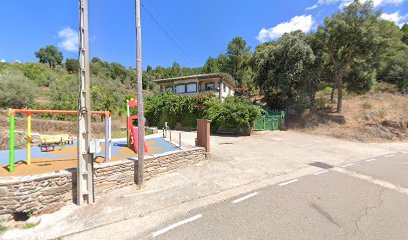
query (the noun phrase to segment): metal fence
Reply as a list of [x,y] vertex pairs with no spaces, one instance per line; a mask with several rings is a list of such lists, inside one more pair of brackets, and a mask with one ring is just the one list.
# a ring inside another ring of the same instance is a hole
[[254,129],[255,130],[270,130],[272,131],[281,129],[281,125],[285,117],[285,113],[284,111],[274,110],[269,109],[261,106],[259,106],[265,113],[265,114],[255,120]]

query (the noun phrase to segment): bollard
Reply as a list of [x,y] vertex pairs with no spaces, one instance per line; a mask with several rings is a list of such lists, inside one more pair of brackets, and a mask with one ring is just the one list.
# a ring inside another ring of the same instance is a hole
[[179,132],[179,148],[181,148],[181,132]]

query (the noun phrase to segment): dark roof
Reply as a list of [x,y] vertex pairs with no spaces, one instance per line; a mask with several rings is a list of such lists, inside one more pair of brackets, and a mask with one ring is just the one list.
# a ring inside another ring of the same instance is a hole
[[223,79],[223,80],[227,82],[235,88],[236,88],[235,82],[231,81],[231,77],[229,75],[221,73],[211,73],[209,74],[203,74],[193,75],[178,77],[162,79],[157,79],[153,81],[160,84],[160,83],[164,83],[169,82],[180,80],[196,79],[203,80],[207,79],[212,78],[218,77]]

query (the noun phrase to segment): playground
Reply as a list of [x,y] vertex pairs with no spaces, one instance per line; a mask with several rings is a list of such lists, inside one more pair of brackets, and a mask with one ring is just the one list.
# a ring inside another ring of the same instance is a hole
[[[41,152],[40,146],[31,147],[31,162],[29,166],[27,163],[27,148],[15,150],[15,159],[14,172],[10,174],[8,167],[9,162],[8,158],[10,154],[8,150],[0,151],[0,177],[11,176],[21,176],[45,173],[77,167],[77,149],[76,142],[71,144],[67,144],[62,147],[58,146],[53,151],[45,152]],[[145,155],[160,154],[179,149],[179,148],[171,144],[166,140],[156,135],[146,137],[146,146],[149,148]],[[110,161],[115,161],[129,159],[137,159],[137,155],[133,150],[129,148],[125,139],[112,139],[112,155]],[[101,151],[95,155],[94,160],[95,165],[106,161],[103,153],[105,152],[105,143],[101,142]]]
[[[32,115],[37,114],[65,114],[76,115],[78,111],[54,110],[39,110],[17,109],[10,109],[9,114],[9,119],[10,125],[9,132],[10,136],[9,149],[0,151],[0,177],[15,176],[22,176],[46,173],[78,167],[78,145],[80,145],[75,136],[71,136],[68,134],[56,134],[52,135],[32,134],[31,129],[32,119]],[[111,128],[111,113],[106,111],[92,112],[92,115],[99,115],[105,120],[105,137],[102,139],[91,139],[90,150],[93,154],[93,160],[94,164],[102,163],[121,160],[132,160],[137,159],[138,143],[138,127],[134,126],[134,121],[137,120],[137,115],[131,116],[130,107],[137,107],[137,102],[132,99],[127,102],[127,138],[123,138],[113,139]],[[144,145],[144,149],[145,155],[161,154],[180,149],[157,134],[147,136]],[[26,143],[24,148],[16,149],[14,136],[15,128],[15,120],[16,114],[26,115]]]

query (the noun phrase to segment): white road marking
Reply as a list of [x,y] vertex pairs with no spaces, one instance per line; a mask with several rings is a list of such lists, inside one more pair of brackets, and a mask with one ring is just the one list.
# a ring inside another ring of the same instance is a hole
[[243,197],[237,199],[231,202],[234,204],[238,203],[245,200],[255,196],[259,193],[258,192],[254,192],[254,193],[249,194]]
[[279,184],[279,186],[284,186],[298,181],[298,179],[295,179],[285,182]]
[[186,224],[196,220],[202,217],[201,213],[192,217],[181,221],[159,230],[152,233],[153,237],[156,237],[171,230],[184,224]]
[[355,164],[353,163],[349,163],[351,164],[347,164],[342,166],[343,168],[346,167],[353,166]]
[[369,159],[365,160],[365,162],[369,162],[377,160],[375,159]]
[[317,172],[312,175],[316,175],[314,176],[322,174],[325,173],[329,172],[327,171],[329,170],[323,170],[318,172]]
[[388,154],[390,155],[386,155],[383,157],[387,158],[395,156],[394,154]]

